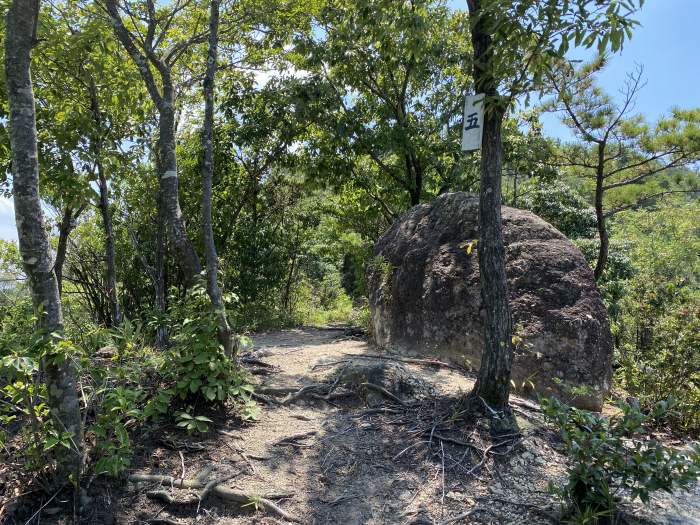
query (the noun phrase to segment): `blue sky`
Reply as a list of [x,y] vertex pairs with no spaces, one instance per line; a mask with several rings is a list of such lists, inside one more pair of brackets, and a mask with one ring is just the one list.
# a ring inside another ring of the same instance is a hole
[[[637,17],[641,24],[621,53],[612,57],[607,67],[599,76],[599,84],[613,96],[623,84],[626,73],[634,70],[637,63],[644,66],[647,85],[639,95],[636,110],[653,121],[674,106],[687,107],[700,107],[700,0],[647,0],[643,9]],[[13,208],[10,200],[0,198],[0,239],[16,239]],[[551,136],[566,139],[570,136],[554,115],[544,115],[543,120],[545,133]],[[466,9],[466,0],[450,0],[450,5],[457,9]]]
[[[700,0],[646,0],[643,8],[635,17],[641,24],[636,29],[631,40],[626,42],[623,51],[612,56],[606,68],[598,77],[598,84],[611,95],[615,96],[624,83],[627,73],[635,71],[637,63],[644,67],[644,78],[648,82],[637,98],[636,112],[643,114],[650,120],[654,121],[674,106],[687,107],[700,107]],[[567,139],[572,136],[555,115],[544,115],[542,119],[545,133],[556,138]],[[466,10],[466,0],[448,0],[449,5],[455,9]],[[579,52],[573,56],[591,58],[584,53]]]
[[[635,70],[637,64],[644,66],[644,77],[647,83],[637,98],[636,112],[643,114],[652,121],[667,113],[673,106],[690,107],[700,107],[700,0],[647,0],[637,18],[641,25],[635,31],[631,40],[626,43],[622,52],[612,57],[607,67],[599,76],[599,85],[612,95],[617,95],[625,80],[626,74]],[[542,117],[546,134],[564,139],[571,136],[554,115]]]

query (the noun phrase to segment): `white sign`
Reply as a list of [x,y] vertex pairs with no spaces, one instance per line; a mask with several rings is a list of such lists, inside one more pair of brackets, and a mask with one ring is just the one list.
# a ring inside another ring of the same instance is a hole
[[478,94],[476,95],[470,95],[466,96],[464,110],[463,120],[462,151],[467,151],[478,150],[481,148],[483,129],[483,124],[484,108],[483,106],[484,94]]

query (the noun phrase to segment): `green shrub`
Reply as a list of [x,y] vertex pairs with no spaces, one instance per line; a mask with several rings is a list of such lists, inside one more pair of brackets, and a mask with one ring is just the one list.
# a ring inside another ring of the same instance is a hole
[[533,212],[553,225],[570,239],[591,238],[596,237],[596,222],[595,211],[589,203],[574,190],[562,182],[557,181],[537,185],[530,191],[526,192],[521,206]]
[[326,276],[320,283],[303,282],[297,287],[294,305],[294,315],[299,323],[314,326],[325,326],[329,324],[349,321],[352,313],[352,301],[341,286],[339,273]]
[[95,436],[96,454],[97,459],[94,466],[95,473],[116,476],[125,469],[129,467],[133,453],[133,446],[129,435],[128,428],[144,420],[144,414],[141,408],[145,393],[142,388],[119,386],[111,389],[104,388],[96,393],[105,395],[99,407],[94,424],[89,428]]
[[364,329],[369,335],[372,330],[371,316],[371,312],[367,298],[363,298],[359,304],[354,307],[350,319],[350,323],[354,326]]
[[625,212],[618,217],[613,230],[616,236],[625,239],[626,251],[635,271],[621,283],[622,292],[616,304],[618,309],[614,318],[617,369],[615,377],[620,387],[639,399],[643,409],[649,409],[657,402],[671,396],[678,401],[674,411],[668,419],[676,431],[700,435],[700,357],[700,259],[697,255],[700,248],[700,237],[696,219],[700,209],[699,203],[669,202],[658,207],[654,212],[642,211]]
[[700,433],[700,307],[687,305],[676,309],[657,319],[653,328],[647,328],[646,334],[641,334],[641,340],[636,344],[628,342],[621,348],[617,378],[631,396],[636,396],[643,408],[649,409],[662,400],[672,396],[676,401],[676,405],[667,418],[676,430],[696,435]]
[[95,437],[95,473],[115,476],[129,466],[133,452],[130,431],[150,422],[169,418],[171,413],[177,426],[189,432],[207,432],[212,419],[197,413],[212,406],[231,402],[242,419],[252,419],[258,416],[258,406],[251,398],[252,387],[230,357],[226,356],[217,338],[217,321],[205,289],[197,285],[182,298],[170,297],[171,307],[165,319],[171,335],[169,348],[154,350],[147,346],[140,324],[125,320],[118,329],[99,336],[100,341],[109,340],[114,353],[108,366],[93,365],[92,377],[95,384],[95,422],[89,429]]
[[48,412],[46,386],[38,381],[41,360],[55,359],[57,355],[69,359],[74,359],[78,351],[70,342],[55,334],[51,336],[35,331],[36,320],[30,297],[23,286],[14,289],[0,300],[0,385],[0,423],[4,427],[0,433],[0,444],[12,447],[16,460],[22,462],[26,470],[38,470],[45,466],[52,450],[56,447],[70,448],[71,435],[58,428]]
[[620,404],[621,414],[609,417],[570,407],[553,398],[542,401],[545,414],[559,429],[569,463],[567,484],[563,487],[550,487],[570,508],[570,522],[575,523],[608,523],[614,516],[617,500],[622,491],[647,503],[652,492],[659,490],[671,491],[674,487],[684,487],[695,481],[700,473],[700,447],[687,454],[682,454],[645,435],[645,425],[664,416],[672,407],[672,402],[658,402],[648,415],[640,411],[639,407],[625,403]]
[[[181,404],[187,403],[184,413],[189,414],[199,404],[233,402],[243,419],[251,419],[257,416],[257,406],[250,396],[253,388],[248,380],[230,357],[226,355],[217,337],[217,318],[211,307],[207,293],[203,286],[194,286],[181,301],[172,300],[171,319],[172,346],[165,351],[165,359],[160,371],[167,388],[161,389],[156,397],[149,402],[151,412],[158,412],[156,405],[167,406],[168,396],[173,402],[176,398]],[[196,430],[201,430],[202,425],[198,425]]]

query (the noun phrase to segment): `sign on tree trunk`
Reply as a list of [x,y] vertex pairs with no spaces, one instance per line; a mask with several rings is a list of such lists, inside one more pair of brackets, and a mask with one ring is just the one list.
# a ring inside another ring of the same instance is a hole
[[483,106],[484,94],[478,94],[476,95],[470,95],[466,96],[464,110],[463,122],[462,151],[469,151],[481,149],[483,127],[484,106]]

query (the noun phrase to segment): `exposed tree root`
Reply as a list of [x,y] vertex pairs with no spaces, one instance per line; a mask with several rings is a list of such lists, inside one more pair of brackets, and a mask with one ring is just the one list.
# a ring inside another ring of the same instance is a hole
[[307,385],[298,390],[293,393],[290,393],[286,398],[281,401],[281,405],[285,406],[290,404],[309,394],[314,393],[318,394],[321,390],[325,389],[328,390],[328,386],[323,384],[314,384],[310,385]]
[[153,518],[146,520],[145,519],[145,523],[156,525],[180,525],[180,522],[169,518]]
[[472,508],[467,511],[441,521],[438,525],[448,525],[465,519],[475,512],[478,509]]
[[263,368],[272,370],[276,369],[274,365],[267,363],[258,358],[251,356],[241,356],[240,360],[242,363],[254,365]]
[[263,387],[261,388],[256,388],[256,393],[263,395],[270,395],[275,396],[292,394],[300,390],[296,387]]
[[402,406],[406,406],[406,403],[395,395],[382,386],[372,383],[368,382],[360,383],[360,386],[373,391],[377,392],[399,404]]
[[302,433],[289,436],[282,439],[274,443],[274,446],[283,446],[287,445],[294,446],[305,446],[299,444],[298,441],[306,439],[315,436],[317,433],[317,431],[309,431],[311,432]]
[[[227,441],[224,441],[224,444],[239,455],[246,463],[250,469],[252,474],[256,474],[256,470],[249,457],[245,453],[241,447],[236,444],[232,444]],[[237,438],[235,435],[220,428],[217,432],[222,435],[233,438]]]
[[520,502],[496,497],[492,497],[478,497],[476,501],[491,502],[496,502],[509,505],[527,508],[545,517],[555,523],[561,523],[561,518],[534,504],[524,502]]
[[251,392],[250,394],[252,398],[265,403],[269,405],[278,405],[281,403],[280,402],[272,398],[270,398],[258,392]]
[[432,359],[411,358],[376,354],[351,354],[345,353],[344,355],[354,358],[389,360],[410,364],[435,367],[441,367],[463,372],[466,370],[464,367]]
[[331,400],[354,395],[356,393],[347,391],[343,392],[335,393],[334,392],[342,377],[342,371],[332,384],[322,383],[316,383],[304,386],[298,389],[291,387],[270,387],[258,389],[258,394],[277,395],[287,394],[285,398],[280,401],[274,400],[275,404],[286,406],[291,404],[306,396],[332,404]]
[[204,469],[193,479],[177,479],[171,476],[142,474],[134,474],[129,477],[130,481],[144,483],[155,483],[180,489],[198,489],[202,491],[191,498],[181,500],[173,498],[167,491],[150,491],[147,495],[164,501],[171,504],[199,504],[208,494],[212,493],[227,501],[245,505],[254,504],[256,508],[260,508],[274,515],[291,522],[299,523],[300,519],[287,513],[269,499],[230,488],[222,486],[224,482],[230,480],[232,476],[227,476],[211,481],[206,481],[214,468],[210,465]]

